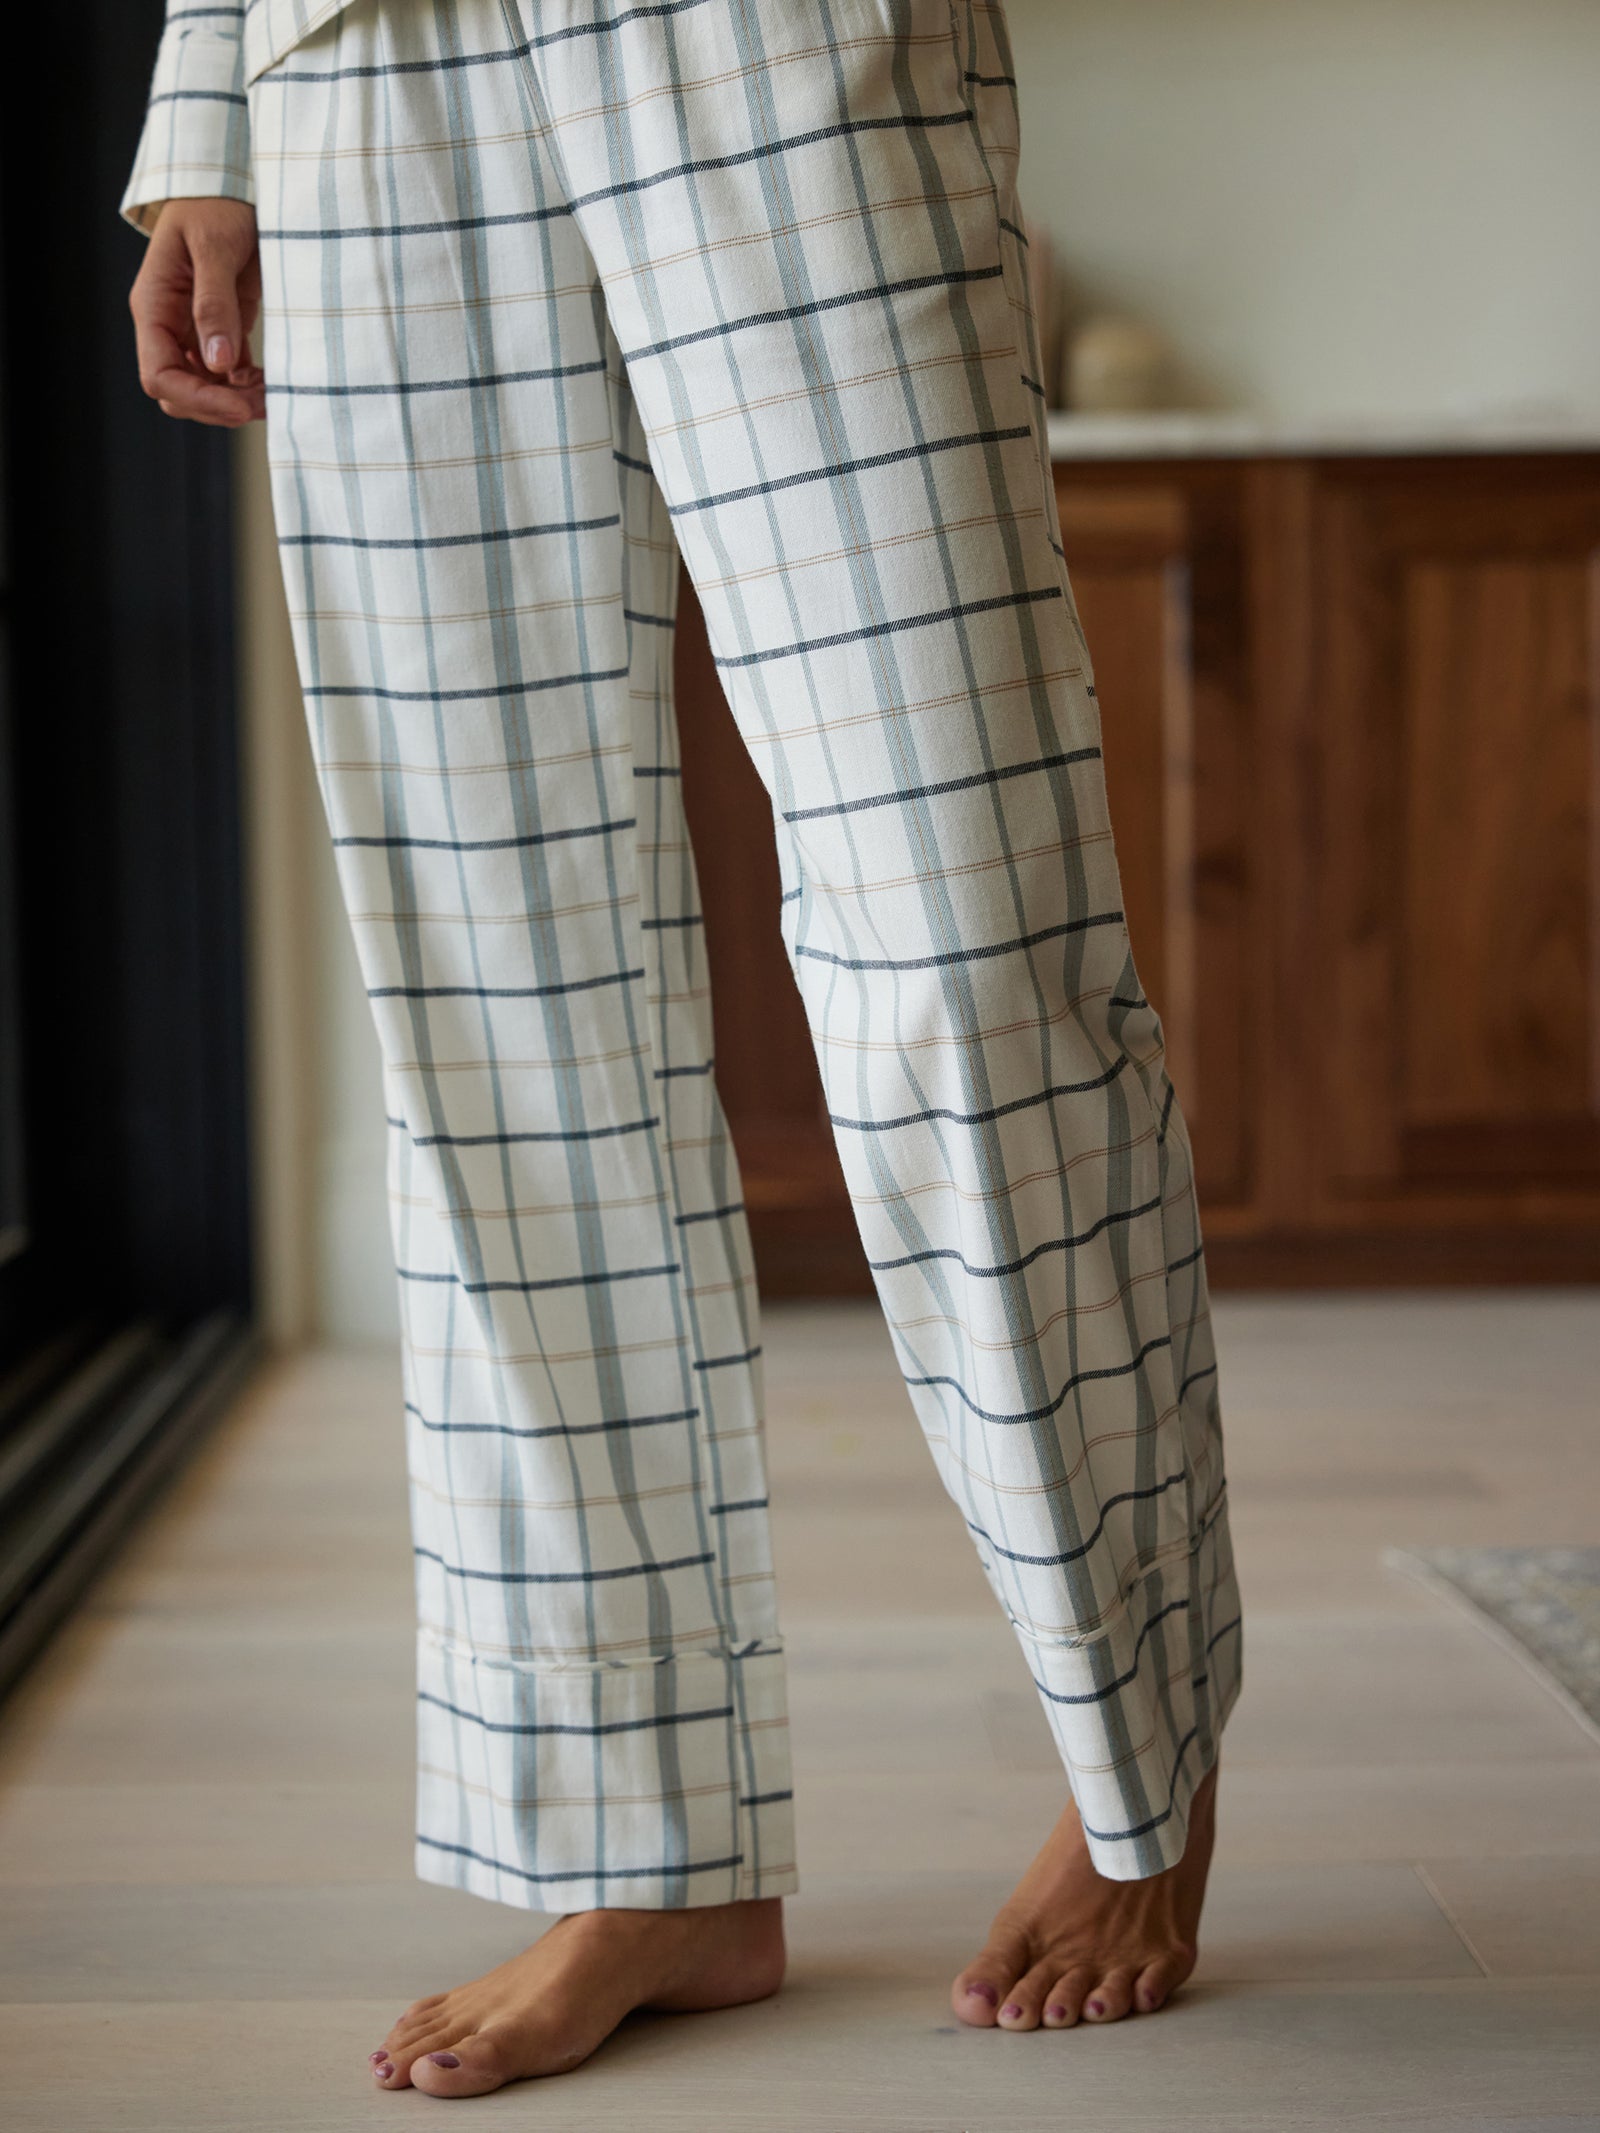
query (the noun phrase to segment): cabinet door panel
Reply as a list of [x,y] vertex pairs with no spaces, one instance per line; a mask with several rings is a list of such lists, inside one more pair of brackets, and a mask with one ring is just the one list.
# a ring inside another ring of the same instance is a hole
[[1404,916],[1406,957],[1424,979],[1406,986],[1402,1104],[1408,1120],[1418,1125],[1581,1116],[1591,1099],[1593,1038],[1587,980],[1593,965],[1590,790],[1593,759],[1591,572],[1584,562],[1423,563],[1404,572],[1405,728]]
[[1600,767],[1600,643],[1596,633],[1600,496],[1592,471],[1487,462],[1326,474],[1320,516],[1328,583],[1322,724],[1327,764],[1325,835],[1331,983],[1325,1183],[1337,1197],[1389,1197],[1397,1212],[1443,1193],[1514,1197],[1534,1187],[1590,1193],[1600,1182],[1600,1033],[1596,1026],[1596,782]]

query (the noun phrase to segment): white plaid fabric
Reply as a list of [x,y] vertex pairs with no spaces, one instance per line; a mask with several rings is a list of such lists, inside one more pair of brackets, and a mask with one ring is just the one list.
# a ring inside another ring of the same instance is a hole
[[247,105],[241,36],[243,9],[240,5],[209,5],[203,0],[168,0],[165,26],[149,92],[147,114],[121,210],[137,227],[149,232],[166,198],[227,196],[249,202],[253,196],[249,171]]
[[1227,1538],[1216,1382],[1188,1145],[1122,921],[1089,671],[1059,548],[1015,193],[1016,99],[1000,10],[977,0],[356,0],[249,87],[276,511],[319,774],[387,1067],[421,1614],[420,1872],[506,1901],[553,1909],[714,1903],[795,1886],[782,1657],[769,1557],[755,1298],[738,1178],[713,1086],[704,943],[680,795],[669,673],[678,550],[694,576],[733,713],[770,790],[785,878],[784,925],[862,1233],[917,1414],[1043,1697],[1102,1873],[1132,1879],[1172,1864],[1238,1682],[1238,1612]]

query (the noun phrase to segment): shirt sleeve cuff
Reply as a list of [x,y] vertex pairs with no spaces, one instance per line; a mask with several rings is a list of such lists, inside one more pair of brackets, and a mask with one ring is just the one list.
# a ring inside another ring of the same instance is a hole
[[242,45],[236,37],[179,23],[168,26],[159,48],[146,118],[130,178],[119,208],[124,218],[148,234],[166,200],[181,197],[225,197],[253,203]]

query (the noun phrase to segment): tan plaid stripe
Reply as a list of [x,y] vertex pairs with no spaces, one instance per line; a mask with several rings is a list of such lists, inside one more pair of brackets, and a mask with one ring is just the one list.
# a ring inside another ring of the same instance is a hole
[[[1127,945],[1086,659],[1057,540],[1017,201],[1015,99],[1002,16],[974,0],[353,0],[250,88],[276,508],[318,767],[387,1067],[422,1622],[421,1871],[508,1901],[557,1907],[706,1903],[794,1886],[782,1655],[772,1589],[751,1263],[736,1170],[713,1089],[703,933],[679,787],[669,679],[677,548],[694,574],[732,709],[772,797],[785,885],[783,920],[860,1224],[917,1413],[1043,1696],[1102,1872],[1129,1878],[1170,1864],[1238,1681],[1238,1613],[1227,1542],[1216,1385],[1187,1139]],[[289,16],[262,0],[264,39]]]

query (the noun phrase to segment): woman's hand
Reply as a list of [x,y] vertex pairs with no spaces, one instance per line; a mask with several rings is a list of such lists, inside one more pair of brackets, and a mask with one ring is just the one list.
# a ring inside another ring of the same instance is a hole
[[142,388],[168,415],[233,429],[265,416],[263,373],[251,360],[249,338],[261,301],[255,210],[245,203],[225,198],[178,198],[163,204],[130,297]]

